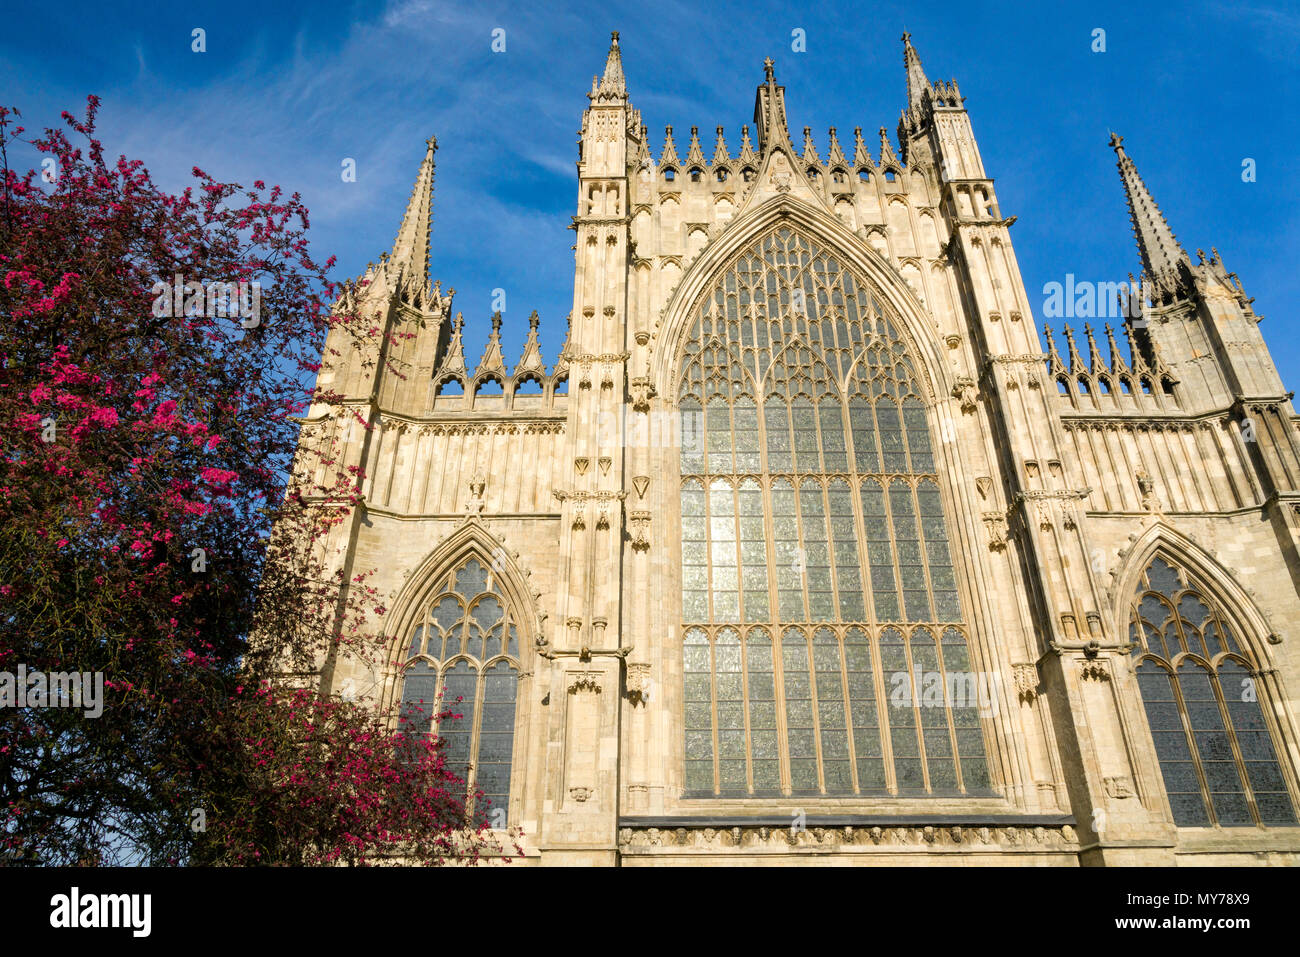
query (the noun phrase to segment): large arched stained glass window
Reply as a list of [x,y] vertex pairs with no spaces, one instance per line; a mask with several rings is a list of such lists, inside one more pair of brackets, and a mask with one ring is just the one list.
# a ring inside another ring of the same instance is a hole
[[738,256],[699,305],[680,363],[682,576],[686,795],[988,794],[990,785],[979,712],[992,708],[991,683],[972,671],[926,410],[905,342],[868,290],[826,250],[790,229],[778,229]]
[[[519,638],[513,616],[489,566],[472,557],[444,577],[439,590],[417,620],[406,642],[400,726],[409,733],[434,733],[446,742],[446,765],[467,780],[471,793],[481,789],[484,802],[474,810],[494,827],[505,827],[509,798],[519,664]],[[462,715],[434,723],[438,711]]]
[[1175,822],[1181,826],[1240,826],[1296,824],[1295,813],[1260,705],[1257,669],[1217,605],[1184,571],[1158,556],[1143,574],[1131,610],[1130,637],[1139,686]]

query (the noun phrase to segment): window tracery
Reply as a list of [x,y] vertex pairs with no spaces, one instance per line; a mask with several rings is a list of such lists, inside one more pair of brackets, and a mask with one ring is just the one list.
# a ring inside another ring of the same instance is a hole
[[[441,576],[441,587],[419,616],[406,641],[399,726],[409,733],[437,734],[446,744],[445,763],[466,779],[471,793],[480,788],[487,805],[476,810],[491,817],[491,809],[508,809],[520,658],[518,628],[492,568],[473,556]],[[435,721],[439,711],[462,715]],[[497,814],[493,826],[505,826],[505,819]]]
[[1260,704],[1256,667],[1216,603],[1179,567],[1162,557],[1156,557],[1142,575],[1131,609],[1130,638],[1139,687],[1175,822],[1180,826],[1241,826],[1295,824],[1295,813]]
[[[977,702],[966,698],[978,679],[971,666],[925,405],[904,338],[869,291],[823,247],[783,227],[740,254],[699,305],[680,363],[682,581],[685,681],[686,792],[691,796],[763,794],[988,793],[990,784]],[[922,693],[926,684],[940,684],[939,695]]]

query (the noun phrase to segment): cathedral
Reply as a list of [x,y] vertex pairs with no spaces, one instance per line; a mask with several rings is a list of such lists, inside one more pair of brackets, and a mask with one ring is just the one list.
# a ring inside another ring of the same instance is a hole
[[[895,134],[791,133],[786,92],[768,58],[748,126],[651,140],[629,95],[616,33],[582,119],[578,164],[573,301],[564,347],[549,365],[534,312],[518,362],[508,363],[499,313],[478,362],[465,355],[463,319],[429,268],[436,142],[430,139],[393,247],[339,301],[386,333],[370,351],[331,332],[331,355],[300,440],[364,471],[361,501],[334,533],[329,553],[350,580],[369,571],[384,600],[388,662],[369,667],[344,655],[321,669],[326,693],[370,695],[443,740],[495,829],[520,829],[525,865],[1167,865],[1300,863],[1300,704],[1300,440],[1297,419],[1241,282],[1215,252],[1191,257],[1176,239],[1118,135],[1111,138],[1140,256],[1141,279],[1090,292],[1031,296],[956,81],[930,81],[908,36],[902,37],[906,100]],[[464,713],[435,727],[417,706],[442,694]],[[1058,340],[1041,319],[1085,317]]]

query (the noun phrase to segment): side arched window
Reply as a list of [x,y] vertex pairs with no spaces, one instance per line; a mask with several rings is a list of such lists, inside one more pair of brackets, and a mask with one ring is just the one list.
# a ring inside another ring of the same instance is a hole
[[1213,600],[1181,568],[1158,556],[1144,572],[1131,608],[1130,638],[1139,686],[1176,825],[1183,826],[1246,826],[1296,823],[1295,813],[1260,704],[1256,665]]
[[[471,794],[480,789],[488,806],[474,809],[495,827],[507,826],[520,654],[516,620],[489,566],[472,557],[444,576],[438,591],[419,616],[406,640],[399,727],[409,733],[434,733],[446,742],[446,765],[467,780]],[[462,715],[436,721],[439,711]]]
[[868,289],[825,248],[788,228],[781,227],[739,255],[703,297],[684,345],[677,398],[682,419],[681,504],[686,794],[697,797],[738,795],[989,794],[990,786],[980,715],[991,713],[993,682],[973,672],[925,402],[905,339]]

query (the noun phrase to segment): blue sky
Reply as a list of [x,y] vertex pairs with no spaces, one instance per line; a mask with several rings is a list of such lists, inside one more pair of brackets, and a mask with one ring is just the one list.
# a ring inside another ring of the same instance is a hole
[[[710,154],[714,126],[723,125],[734,154],[768,55],[774,56],[795,138],[807,124],[824,155],[827,127],[838,126],[842,139],[860,125],[875,155],[882,124],[893,134],[906,93],[899,35],[908,28],[930,78],[957,78],[1004,215],[1019,217],[1011,234],[1039,324],[1044,283],[1078,279],[1119,280],[1139,267],[1107,130],[1117,130],[1185,248],[1216,246],[1251,294],[1286,385],[1300,384],[1300,336],[1296,335],[1300,240],[1300,7],[1262,3],[1096,3],[1083,12],[1048,3],[911,5],[712,3],[499,4],[398,0],[386,4],[322,0],[302,8],[229,0],[219,3],[109,5],[74,2],[42,6],[38,18],[0,36],[0,101],[20,108],[29,127],[52,125],[63,108],[79,113],[87,92],[102,96],[101,132],[110,152],[142,158],[162,185],[179,190],[193,165],[239,183],[260,178],[302,192],[311,210],[314,248],[339,257],[338,276],[355,275],[392,243],[428,134],[438,135],[433,275],[457,290],[456,307],[466,314],[470,362],[482,354],[494,288],[506,289],[505,352],[512,363],[522,350],[528,312],[539,310],[547,363],[555,361],[572,295],[572,233],[566,228],[576,208],[576,134],[592,76],[603,67],[610,30],[619,30],[629,88],[658,152],[668,123],[683,154],[693,124]],[[206,54],[190,51],[194,27],[206,30]],[[344,158],[356,160],[357,181],[346,184],[340,174]],[[493,29],[506,30],[506,52],[490,50]],[[1242,161],[1256,160],[1257,181],[1242,182]],[[1106,30],[1106,53],[1090,50],[1096,28]],[[805,31],[807,52],[791,52],[791,34]]]

